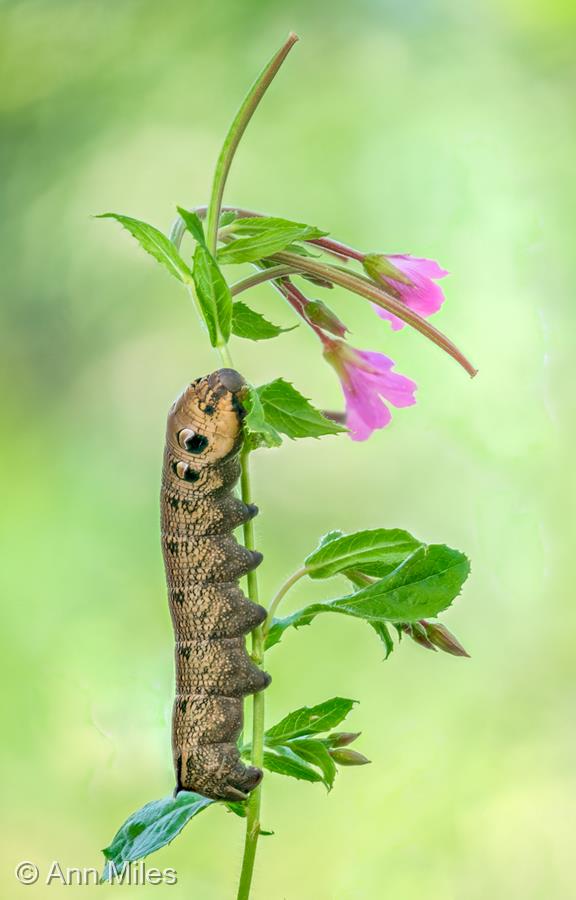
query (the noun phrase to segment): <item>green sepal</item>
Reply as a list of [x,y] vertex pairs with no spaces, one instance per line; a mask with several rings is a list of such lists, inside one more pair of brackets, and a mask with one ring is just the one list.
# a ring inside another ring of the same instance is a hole
[[383,254],[372,253],[364,256],[363,262],[363,266],[369,277],[378,282],[382,277],[391,279],[409,286],[413,286],[413,282],[401,271],[391,263],[388,257]]

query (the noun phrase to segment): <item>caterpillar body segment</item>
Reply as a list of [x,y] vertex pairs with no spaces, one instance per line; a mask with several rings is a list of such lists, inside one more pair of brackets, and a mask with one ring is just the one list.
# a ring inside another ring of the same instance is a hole
[[177,791],[192,790],[214,799],[240,800],[256,787],[263,775],[260,769],[243,764],[236,744],[243,725],[243,697],[266,688],[271,678],[251,661],[245,647],[245,636],[265,619],[266,609],[246,599],[237,581],[261,563],[262,555],[239,544],[231,532],[258,514],[257,506],[245,504],[232,493],[240,475],[239,453],[242,443],[242,420],[244,412],[239,398],[245,386],[243,378],[232,369],[221,369],[190,384],[172,405],[168,418],[161,491],[161,532],[169,601],[175,637],[176,696],[173,709],[172,742]]

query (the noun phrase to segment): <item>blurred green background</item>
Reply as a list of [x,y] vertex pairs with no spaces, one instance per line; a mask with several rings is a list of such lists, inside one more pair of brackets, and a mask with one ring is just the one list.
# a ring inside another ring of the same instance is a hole
[[[44,895],[46,886],[20,887],[12,874],[17,861],[99,867],[100,853],[128,813],[173,789],[168,728],[173,687],[172,642],[159,545],[158,494],[165,415],[184,383],[216,366],[184,292],[115,225],[90,216],[109,209],[141,217],[167,230],[177,204],[205,203],[219,143],[247,86],[291,28],[302,37],[247,133],[227,186],[227,201],[314,223],[362,248],[431,256],[451,270],[445,308],[435,319],[481,369],[474,381],[416,333],[393,334],[361,300],[334,293],[356,346],[385,351],[420,385],[418,406],[395,414],[392,426],[363,445],[337,438],[288,444],[253,460],[264,595],[268,596],[329,528],[398,526],[467,551],[474,569],[464,593],[444,619],[473,655],[468,661],[430,653],[406,641],[385,664],[377,637],[363,624],[330,616],[287,638],[267,658],[274,681],[267,698],[270,719],[339,694],[361,700],[349,720],[373,766],[340,773],[335,790],[267,776],[262,823],[276,834],[261,841],[254,900],[574,898],[574,612],[569,554],[573,546],[573,419],[575,67],[576,9],[568,0],[450,0],[330,2],[75,2],[25,0],[0,5],[2,352],[2,652],[3,896]],[[235,896],[243,827],[237,818],[211,808],[149,863],[178,869],[178,885],[125,888],[122,896],[221,899]],[[321,360],[316,340],[301,329],[268,344],[234,341],[235,364],[255,383],[284,375],[320,406],[340,404],[337,380]],[[291,324],[291,313],[271,290],[261,286],[252,301],[275,322]],[[318,595],[300,586],[285,609]],[[92,889],[49,887],[54,898]]]

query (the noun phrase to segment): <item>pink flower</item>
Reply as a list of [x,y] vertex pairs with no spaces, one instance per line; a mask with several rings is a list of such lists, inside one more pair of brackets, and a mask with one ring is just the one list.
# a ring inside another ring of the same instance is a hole
[[375,352],[358,350],[339,340],[326,340],[324,354],[327,360],[336,370],[340,378],[346,403],[346,423],[352,439],[358,441],[366,440],[374,430],[385,427],[391,421],[391,413],[385,401],[398,408],[409,406],[415,403],[414,393],[417,385],[405,376],[392,372],[394,362],[385,355]]
[[[408,254],[388,255],[369,254],[364,261],[365,269],[371,277],[382,282],[384,286],[392,288],[395,295],[411,309],[424,318],[431,316],[441,308],[445,298],[442,289],[434,282],[450,274],[433,260],[414,257]],[[393,330],[398,330],[404,327],[404,323],[401,319],[378,306],[374,305],[374,309],[380,317],[390,321]],[[394,268],[404,275],[406,280],[399,280],[394,277]]]

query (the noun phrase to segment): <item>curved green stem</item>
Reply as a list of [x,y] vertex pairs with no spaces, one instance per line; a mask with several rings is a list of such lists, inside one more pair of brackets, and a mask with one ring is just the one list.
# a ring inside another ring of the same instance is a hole
[[271,60],[258,77],[247,95],[231,125],[218,158],[214,175],[208,213],[206,236],[207,246],[214,255],[216,251],[218,226],[225,184],[232,161],[240,140],[261,99],[277,73],[287,55],[298,39],[297,35],[291,33],[284,44]]
[[223,343],[218,345],[215,347],[216,351],[220,357],[224,367],[229,368],[234,368],[233,361],[230,352],[229,347],[227,343]]
[[262,283],[295,273],[298,271],[289,265],[277,265],[260,271],[233,284],[230,289],[233,296]]
[[293,586],[303,577],[307,575],[309,571],[305,566],[294,573],[281,587],[273,599],[269,607],[267,617],[262,627],[264,634],[264,638],[268,634],[278,607],[284,597]]
[[[250,891],[260,828],[261,784],[250,795],[247,805],[247,813],[244,852],[237,896],[237,900],[248,900]],[[264,725],[265,705],[264,692],[253,695],[252,748],[251,761],[254,766],[262,769],[263,759]],[[247,504],[251,503],[252,496],[249,466],[249,451],[242,454],[241,491],[242,500]],[[264,633],[261,625],[252,632],[252,657],[258,665],[264,660]],[[259,603],[259,594],[257,574],[253,569],[247,577],[248,596],[252,602]],[[249,550],[255,550],[255,536],[253,519],[243,524],[244,542]]]

